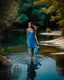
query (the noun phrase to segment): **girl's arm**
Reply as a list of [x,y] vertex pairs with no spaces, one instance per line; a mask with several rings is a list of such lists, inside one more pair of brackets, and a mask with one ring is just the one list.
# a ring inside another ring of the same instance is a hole
[[35,36],[36,42],[38,45],[38,41],[37,37],[36,32],[35,30]]

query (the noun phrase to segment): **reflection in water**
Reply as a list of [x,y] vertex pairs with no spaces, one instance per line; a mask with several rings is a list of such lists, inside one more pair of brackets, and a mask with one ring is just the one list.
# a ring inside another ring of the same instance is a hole
[[0,80],[11,80],[11,75],[9,69],[9,67],[0,65]]
[[[3,68],[2,69],[0,65],[0,80],[64,80],[64,63],[64,59],[60,58],[55,58],[58,60],[55,60],[51,58],[45,56],[37,55],[39,56],[34,56],[33,60],[30,60],[30,57],[27,55],[23,55],[25,54],[21,55],[9,55],[8,59],[9,58],[11,61],[12,59],[12,63],[9,67]],[[56,72],[56,67],[57,69],[57,73],[63,75],[63,76],[57,75]]]
[[32,59],[29,65],[28,63],[27,75],[27,79],[25,80],[34,80],[36,76],[36,71],[34,71],[40,67],[37,67],[42,65],[38,62],[36,63],[34,63]]
[[56,63],[57,69],[57,73],[60,75],[64,76],[64,58],[57,58]]
[[21,73],[22,73],[22,69],[19,65],[15,65],[12,69],[11,71],[12,77],[12,79],[17,80],[18,80]]

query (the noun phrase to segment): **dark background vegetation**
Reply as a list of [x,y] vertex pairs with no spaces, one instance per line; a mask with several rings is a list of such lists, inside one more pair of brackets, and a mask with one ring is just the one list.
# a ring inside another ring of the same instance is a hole
[[[35,6],[33,3],[33,2],[37,0],[3,0],[1,1],[0,2],[0,28],[3,29],[12,29],[10,28],[19,29],[17,28],[21,29],[24,28],[22,29],[27,28],[27,23],[30,21],[32,21],[35,25],[39,27],[39,29],[45,30],[45,29],[49,27],[49,28],[54,29],[58,29],[58,25],[56,25],[56,22],[50,22],[50,19],[49,21],[51,14],[47,15],[40,9],[43,7],[44,7],[48,8],[50,5],[51,4],[47,5],[49,4],[44,4]],[[56,14],[54,13],[53,13],[54,15]]]

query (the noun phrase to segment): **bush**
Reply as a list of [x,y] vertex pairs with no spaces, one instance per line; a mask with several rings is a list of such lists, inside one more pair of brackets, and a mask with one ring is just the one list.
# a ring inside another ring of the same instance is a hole
[[46,28],[46,32],[49,32],[47,33],[51,32],[51,29],[50,28]]
[[4,48],[0,48],[0,55],[4,55]]

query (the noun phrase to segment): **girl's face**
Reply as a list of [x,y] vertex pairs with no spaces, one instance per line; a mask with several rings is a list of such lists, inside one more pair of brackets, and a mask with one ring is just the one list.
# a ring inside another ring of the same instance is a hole
[[32,26],[31,23],[28,23],[28,27],[31,27]]

